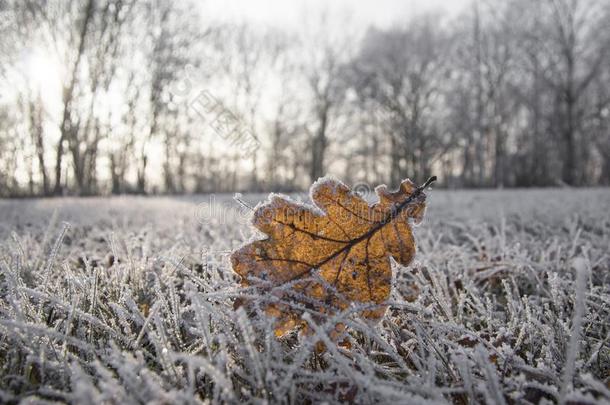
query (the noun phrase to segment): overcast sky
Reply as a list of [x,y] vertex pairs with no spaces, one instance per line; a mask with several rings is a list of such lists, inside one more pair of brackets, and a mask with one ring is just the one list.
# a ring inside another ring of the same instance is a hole
[[319,16],[323,11],[328,10],[331,17],[336,19],[339,26],[346,15],[350,17],[351,23],[361,27],[372,25],[380,27],[387,27],[419,13],[434,10],[444,10],[449,14],[457,13],[469,0],[302,0],[233,0],[217,1],[209,0],[202,3],[202,9],[204,16],[229,21],[243,21],[289,29],[299,28],[309,16]]

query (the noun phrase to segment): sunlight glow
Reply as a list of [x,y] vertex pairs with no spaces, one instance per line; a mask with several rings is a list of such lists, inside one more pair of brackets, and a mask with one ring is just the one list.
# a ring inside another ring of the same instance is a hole
[[37,49],[31,52],[25,59],[26,72],[25,73],[28,86],[32,91],[36,92],[40,91],[44,96],[45,100],[54,95],[60,94],[61,84],[62,70],[56,59],[43,50]]

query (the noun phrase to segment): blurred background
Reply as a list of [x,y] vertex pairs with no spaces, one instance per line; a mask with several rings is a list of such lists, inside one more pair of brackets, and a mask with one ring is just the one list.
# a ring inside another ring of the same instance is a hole
[[407,176],[419,182],[435,173],[444,187],[494,187],[593,186],[610,184],[610,0],[461,0],[259,1],[83,0],[0,0],[0,197],[22,196],[198,193],[240,191],[293,191],[305,189],[319,177],[329,173],[347,182],[386,183],[395,186]]

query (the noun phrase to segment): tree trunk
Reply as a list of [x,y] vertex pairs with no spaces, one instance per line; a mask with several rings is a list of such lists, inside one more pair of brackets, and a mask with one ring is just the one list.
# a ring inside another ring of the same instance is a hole
[[136,189],[139,194],[146,194],[146,172],[147,168],[148,158],[144,152],[142,152],[141,157],[140,167],[137,172],[137,180]]
[[320,124],[312,143],[312,151],[310,173],[310,180],[312,183],[324,175],[324,160],[327,143],[326,134],[328,123],[328,117],[329,109],[327,105],[321,109],[319,117]]
[[42,180],[42,191],[43,195],[49,195],[49,182],[48,175],[45,164],[44,151],[44,135],[42,111],[42,100],[39,94],[38,100],[35,103],[31,101],[29,106],[30,118],[30,129],[34,144],[40,173]]
[[577,171],[577,163],[576,158],[578,153],[575,138],[574,117],[575,101],[571,89],[566,90],[566,103],[565,122],[563,134],[563,138],[565,151],[565,159],[563,167],[563,181],[567,184],[572,186],[576,185]]

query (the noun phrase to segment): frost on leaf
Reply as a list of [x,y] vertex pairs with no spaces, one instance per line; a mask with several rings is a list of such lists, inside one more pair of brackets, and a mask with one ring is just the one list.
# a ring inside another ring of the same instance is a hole
[[311,313],[313,318],[319,320],[338,311],[346,309],[352,303],[364,305],[360,315],[376,321],[386,313],[384,304],[390,295],[392,278],[390,256],[405,267],[413,260],[415,245],[410,222],[420,223],[425,209],[425,195],[423,191],[435,178],[418,188],[409,180],[403,181],[397,191],[391,193],[382,185],[375,190],[380,200],[372,206],[341,182],[326,178],[318,181],[311,187],[310,194],[315,207],[302,205],[278,195],[271,195],[266,203],[257,207],[254,213],[253,225],[269,237],[245,245],[231,255],[233,270],[240,275],[242,286],[258,286],[276,301],[265,306],[266,315],[276,317],[275,332],[278,337],[298,328],[307,327],[301,317],[304,310]]

